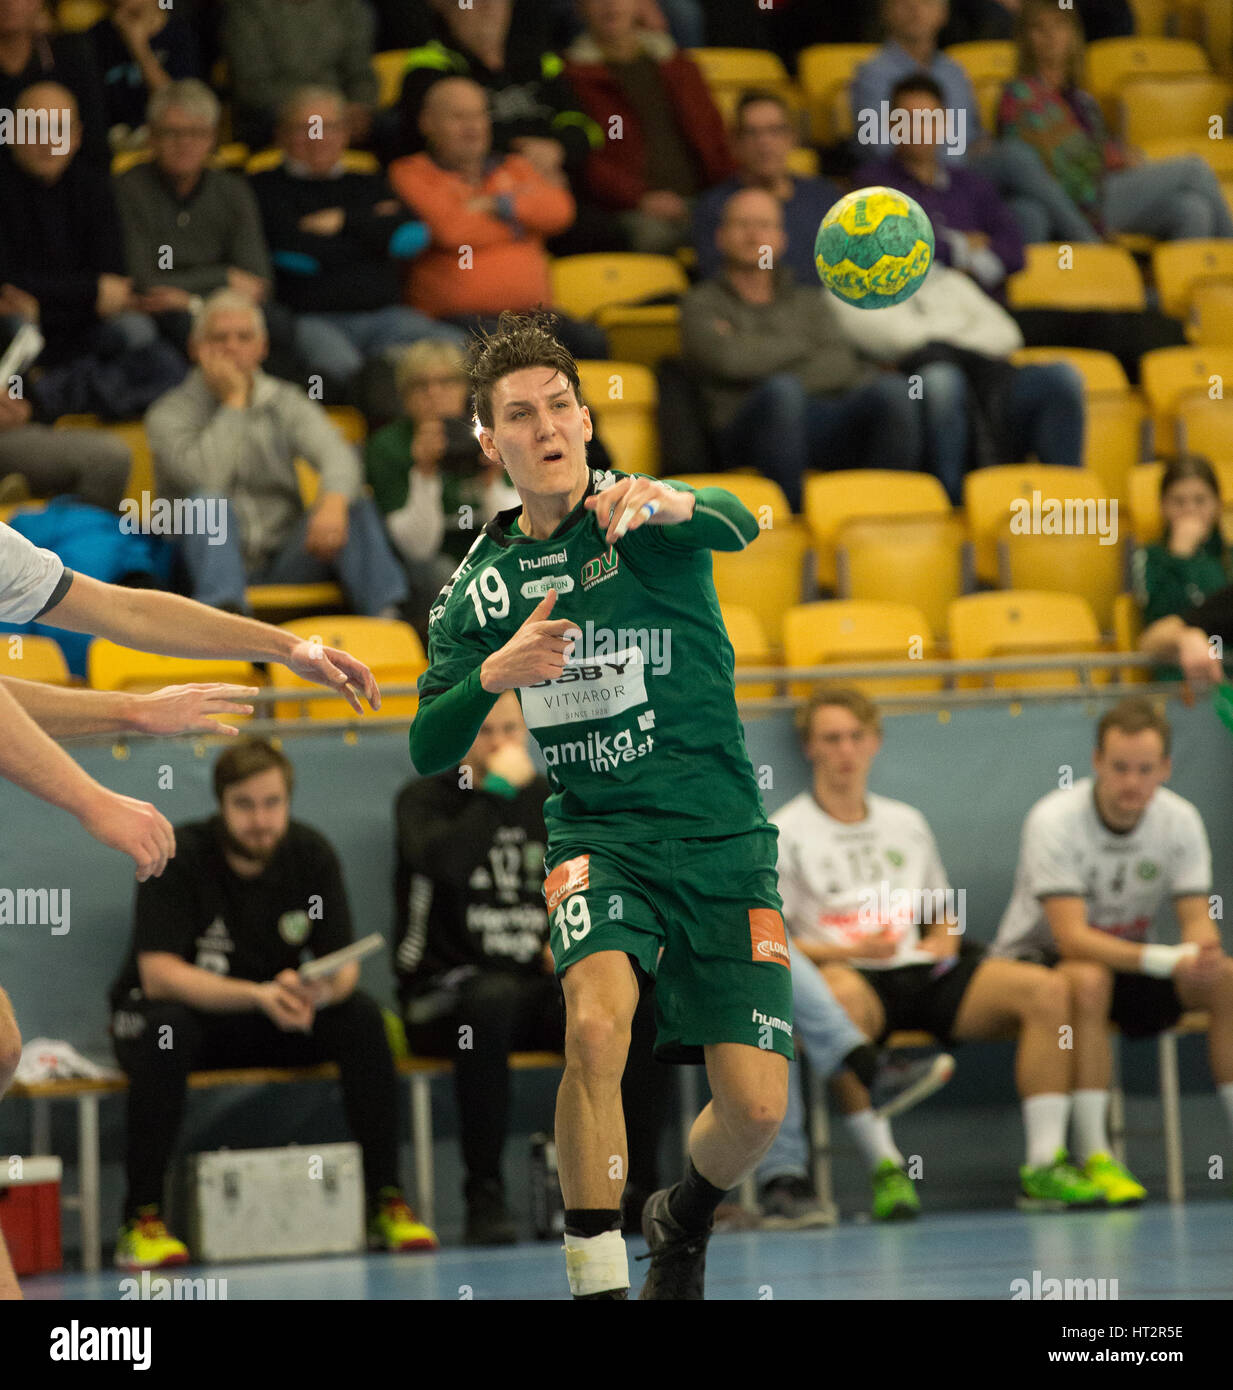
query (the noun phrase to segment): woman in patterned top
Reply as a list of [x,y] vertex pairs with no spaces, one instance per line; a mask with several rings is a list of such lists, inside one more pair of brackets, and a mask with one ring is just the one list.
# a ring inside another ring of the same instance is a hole
[[1004,88],[999,111],[999,133],[1031,144],[1062,187],[1104,236],[1139,232],[1162,240],[1233,236],[1233,220],[1214,172],[1199,155],[1153,161],[1109,135],[1096,99],[1079,87],[1084,43],[1082,24],[1073,10],[1060,9],[1054,0],[1024,0],[1017,25],[1018,76]]

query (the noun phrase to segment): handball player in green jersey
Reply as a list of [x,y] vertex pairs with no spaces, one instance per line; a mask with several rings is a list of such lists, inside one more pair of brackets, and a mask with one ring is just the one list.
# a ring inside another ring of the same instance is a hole
[[504,466],[523,503],[487,524],[431,611],[429,661],[409,742],[418,772],[432,774],[461,761],[499,693],[514,688],[545,762],[550,786],[545,892],[552,950],[566,1001],[566,1065],[557,1100],[556,1139],[566,1214],[567,1273],[575,1298],[625,1298],[630,1280],[619,1215],[626,1161],[620,1086],[641,979],[657,979],[657,1057],[666,1062],[705,1062],[713,1097],[693,1124],[684,1180],[647,1200],[642,1223],[651,1261],[641,1298],[702,1299],[706,1246],[717,1204],[767,1152],[783,1117],[793,1040],[790,963],[776,876],[777,832],[766,818],[735,705],[733,653],[715,596],[710,551],[745,549],[759,534],[756,518],[729,492],[589,468],[585,449],[593,431],[574,360],[551,334],[551,317],[505,314],[494,333],[474,342],[469,365],[481,446],[489,459]]

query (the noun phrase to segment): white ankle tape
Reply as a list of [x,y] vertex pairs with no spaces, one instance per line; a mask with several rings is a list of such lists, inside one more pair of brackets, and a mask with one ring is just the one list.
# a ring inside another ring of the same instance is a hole
[[565,1234],[566,1265],[571,1294],[581,1296],[629,1287],[628,1260],[622,1234],[618,1229],[590,1238]]

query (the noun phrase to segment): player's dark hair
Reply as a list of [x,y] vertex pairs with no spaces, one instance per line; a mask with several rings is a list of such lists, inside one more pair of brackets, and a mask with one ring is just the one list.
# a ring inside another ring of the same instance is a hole
[[917,72],[908,75],[898,81],[892,89],[889,100],[890,110],[898,109],[903,96],[907,93],[927,93],[938,106],[946,107],[945,96],[939,83],[930,74],[923,72]]
[[242,738],[222,753],[215,764],[213,772],[214,791],[220,806],[225,790],[229,787],[275,767],[282,771],[289,798],[294,788],[294,767],[283,752],[265,739]]
[[1161,736],[1164,756],[1168,757],[1171,747],[1171,727],[1166,717],[1145,697],[1136,696],[1126,698],[1104,714],[1097,725],[1096,740],[1096,752],[1103,752],[1107,732],[1112,729],[1131,735],[1153,729]]
[[814,690],[805,703],[798,707],[794,717],[799,740],[804,745],[810,737],[814,716],[817,710],[827,707],[839,707],[847,710],[864,726],[880,736],[881,730],[880,714],[875,704],[860,691],[849,687],[823,687]]
[[494,333],[481,332],[473,338],[468,356],[467,373],[472,385],[474,414],[480,425],[487,429],[493,427],[492,393],[497,382],[511,373],[534,367],[542,367],[565,376],[572,386],[577,403],[582,404],[581,382],[575,358],[555,337],[553,329],[559,319],[555,314],[539,310],[524,314],[506,310],[501,313]]
[[[1210,489],[1219,504],[1223,502],[1218,478],[1209,460],[1203,456],[1195,454],[1181,454],[1167,462],[1162,473],[1159,494],[1162,503],[1171,487],[1181,482],[1196,479]],[[1171,524],[1166,522],[1164,540],[1167,545],[1170,538]]]
[[740,95],[733,116],[733,128],[739,132],[743,125],[746,110],[754,104],[772,103],[779,107],[784,116],[791,120],[793,116],[792,107],[782,95],[768,89],[746,89]]

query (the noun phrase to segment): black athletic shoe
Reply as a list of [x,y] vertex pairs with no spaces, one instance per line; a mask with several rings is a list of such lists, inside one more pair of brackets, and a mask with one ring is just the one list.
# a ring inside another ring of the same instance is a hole
[[670,1214],[668,1200],[675,1188],[658,1190],[647,1200],[642,1217],[642,1231],[649,1247],[646,1255],[638,1256],[638,1260],[650,1259],[651,1264],[638,1300],[700,1301],[704,1299],[705,1261],[711,1230],[698,1235],[688,1235]]
[[879,1067],[871,1093],[872,1106],[879,1117],[888,1119],[900,1114],[932,1095],[944,1085],[954,1073],[955,1065],[953,1057],[946,1053],[938,1053],[932,1057],[918,1061],[888,1060]]
[[466,1196],[467,1202],[464,1244],[481,1246],[511,1244],[517,1241],[517,1233],[506,1209],[501,1182],[491,1179],[468,1185]]
[[837,1213],[823,1206],[817,1197],[812,1184],[803,1176],[783,1175],[766,1184],[761,1193],[762,1224],[765,1228],[782,1230],[815,1228],[836,1225]]

